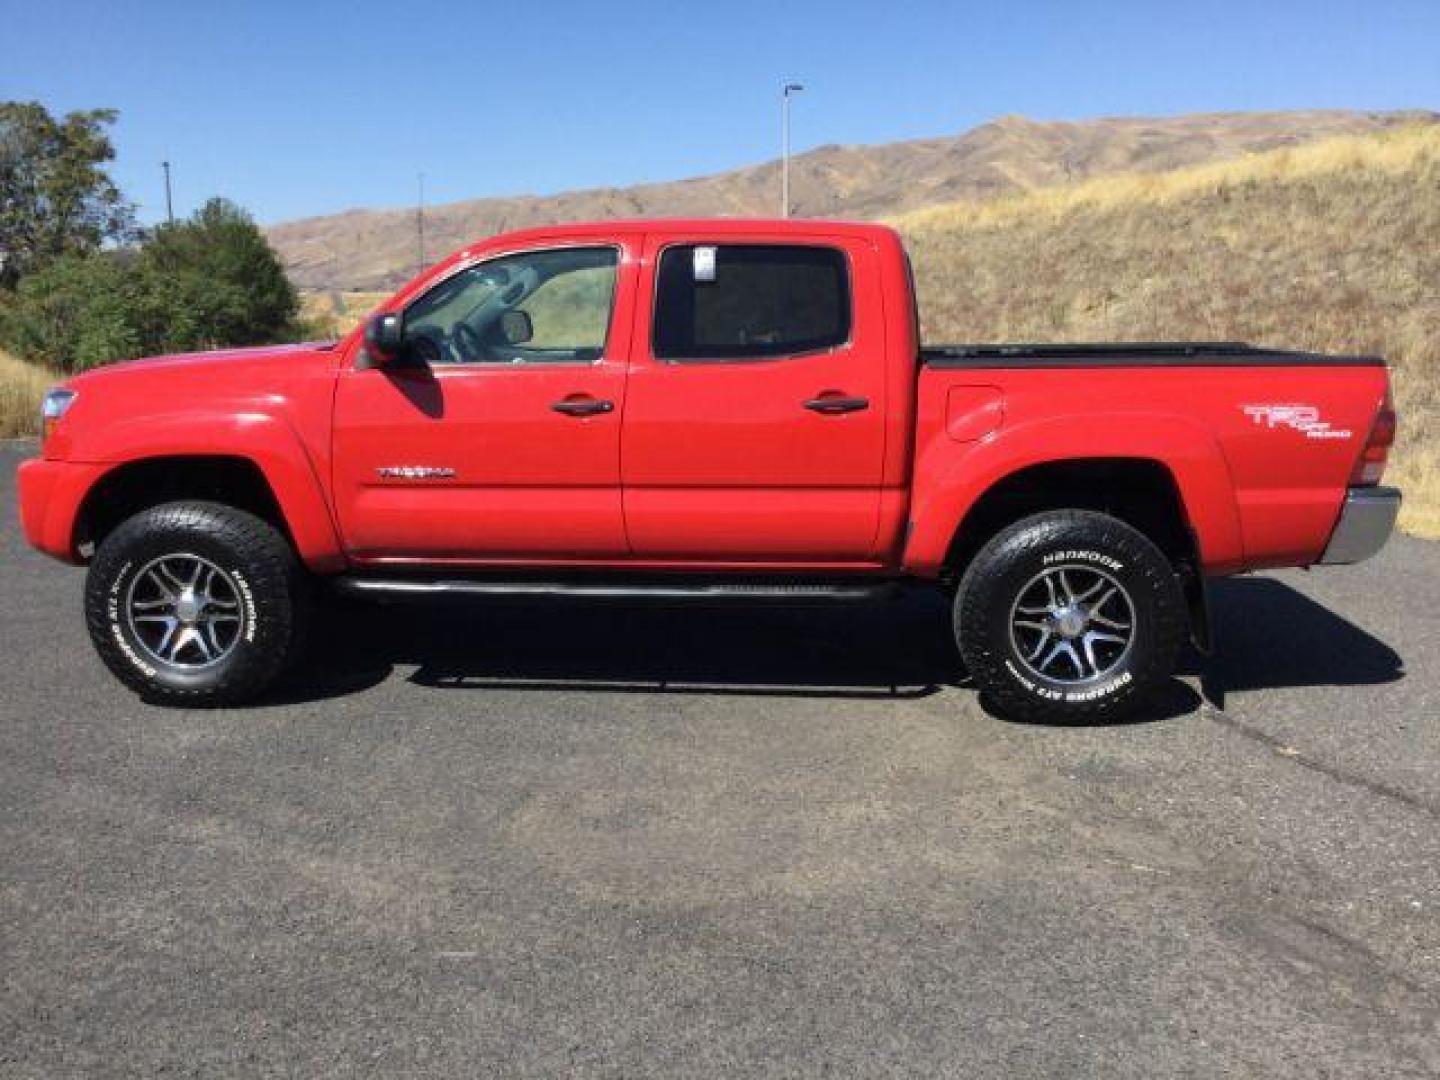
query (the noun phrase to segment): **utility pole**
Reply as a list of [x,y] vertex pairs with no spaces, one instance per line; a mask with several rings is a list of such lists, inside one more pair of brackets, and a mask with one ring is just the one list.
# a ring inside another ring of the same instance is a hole
[[167,223],[173,226],[174,222],[173,206],[171,186],[171,163],[167,160],[162,162],[164,173],[167,216]]
[[418,271],[424,271],[426,264],[426,257],[424,223],[424,191],[425,175],[422,171],[418,176],[419,190],[417,208],[417,231],[419,264]]
[[785,82],[782,88],[782,196],[781,217],[787,219],[790,215],[790,195],[789,172],[790,146],[790,101],[792,94],[800,92],[804,89],[803,85],[796,82]]

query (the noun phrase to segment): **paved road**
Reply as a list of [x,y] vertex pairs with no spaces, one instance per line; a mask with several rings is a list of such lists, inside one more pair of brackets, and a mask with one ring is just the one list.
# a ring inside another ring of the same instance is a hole
[[[147,708],[110,680],[90,651],[79,616],[82,575],[26,551],[8,508],[0,537],[0,1075],[583,1075],[1419,1076],[1440,1073],[1440,545],[1402,539],[1367,567],[1239,579],[1216,590],[1224,657],[1174,688],[1162,719],[1083,730],[1012,725],[987,715],[959,681],[941,610],[925,602],[841,611],[528,606],[360,609],[336,626],[303,676],[260,708],[216,713]],[[13,505],[14,444],[0,454],[0,504]]]

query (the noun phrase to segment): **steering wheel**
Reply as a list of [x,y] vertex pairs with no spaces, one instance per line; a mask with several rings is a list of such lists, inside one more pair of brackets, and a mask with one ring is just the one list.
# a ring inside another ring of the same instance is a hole
[[463,321],[457,321],[451,331],[452,347],[462,362],[473,362],[481,359],[484,349],[483,343],[478,333],[467,323]]
[[405,352],[412,362],[424,367],[429,367],[442,362],[445,355],[445,347],[438,331],[427,328],[413,334],[407,334],[405,341]]

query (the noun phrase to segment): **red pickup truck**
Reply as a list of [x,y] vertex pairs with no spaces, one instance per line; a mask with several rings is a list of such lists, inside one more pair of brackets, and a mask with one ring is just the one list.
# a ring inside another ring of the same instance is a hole
[[408,285],[342,342],[181,356],[117,364],[73,378],[45,398],[42,456],[20,466],[21,517],[30,543],[61,560],[89,564],[84,608],[96,649],[121,681],[162,703],[229,703],[260,693],[297,653],[317,579],[365,594],[506,594],[827,601],[866,597],[905,582],[930,584],[953,595],[954,633],[969,674],[998,710],[1021,718],[1083,721],[1135,708],[1171,676],[1185,634],[1207,647],[1204,577],[1266,567],[1353,562],[1378,551],[1393,527],[1400,492],[1378,485],[1396,426],[1382,361],[1208,344],[922,346],[908,261],[897,233],[880,225],[766,221],[667,220],[575,225],[509,233],[461,250]]

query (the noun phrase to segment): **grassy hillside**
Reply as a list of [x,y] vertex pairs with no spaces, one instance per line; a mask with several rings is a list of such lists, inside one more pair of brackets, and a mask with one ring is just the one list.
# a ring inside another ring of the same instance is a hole
[[1388,477],[1407,489],[1402,524],[1411,531],[1440,537],[1440,157],[1440,129],[1430,126],[1331,140],[1163,174],[1114,177],[977,203],[955,204],[896,217],[915,261],[925,337],[930,341],[1237,339],[1281,347],[1384,354],[1393,364],[1402,431]]
[[390,295],[385,292],[332,291],[317,291],[301,293],[301,320],[319,337],[342,337],[352,329],[382,301]]
[[41,367],[23,362],[0,350],[0,439],[37,434],[39,425],[38,414],[41,398],[46,390],[60,380],[59,376]]
[[[792,203],[800,217],[868,219],[962,199],[975,199],[1123,172],[1160,172],[1329,137],[1376,131],[1400,124],[1440,119],[1438,114],[1311,110],[1307,111],[1201,114],[1166,117],[1113,117],[1077,122],[1049,122],[1006,116],[957,135],[868,146],[823,146],[795,156],[791,161]],[[651,216],[774,216],[780,192],[779,163],[772,161],[718,174],[677,181],[529,196],[470,200],[427,207],[426,222],[432,256],[506,230],[557,222]],[[414,209],[352,211],[272,226],[266,233],[298,287],[317,290],[393,288],[415,273],[416,245]]]

